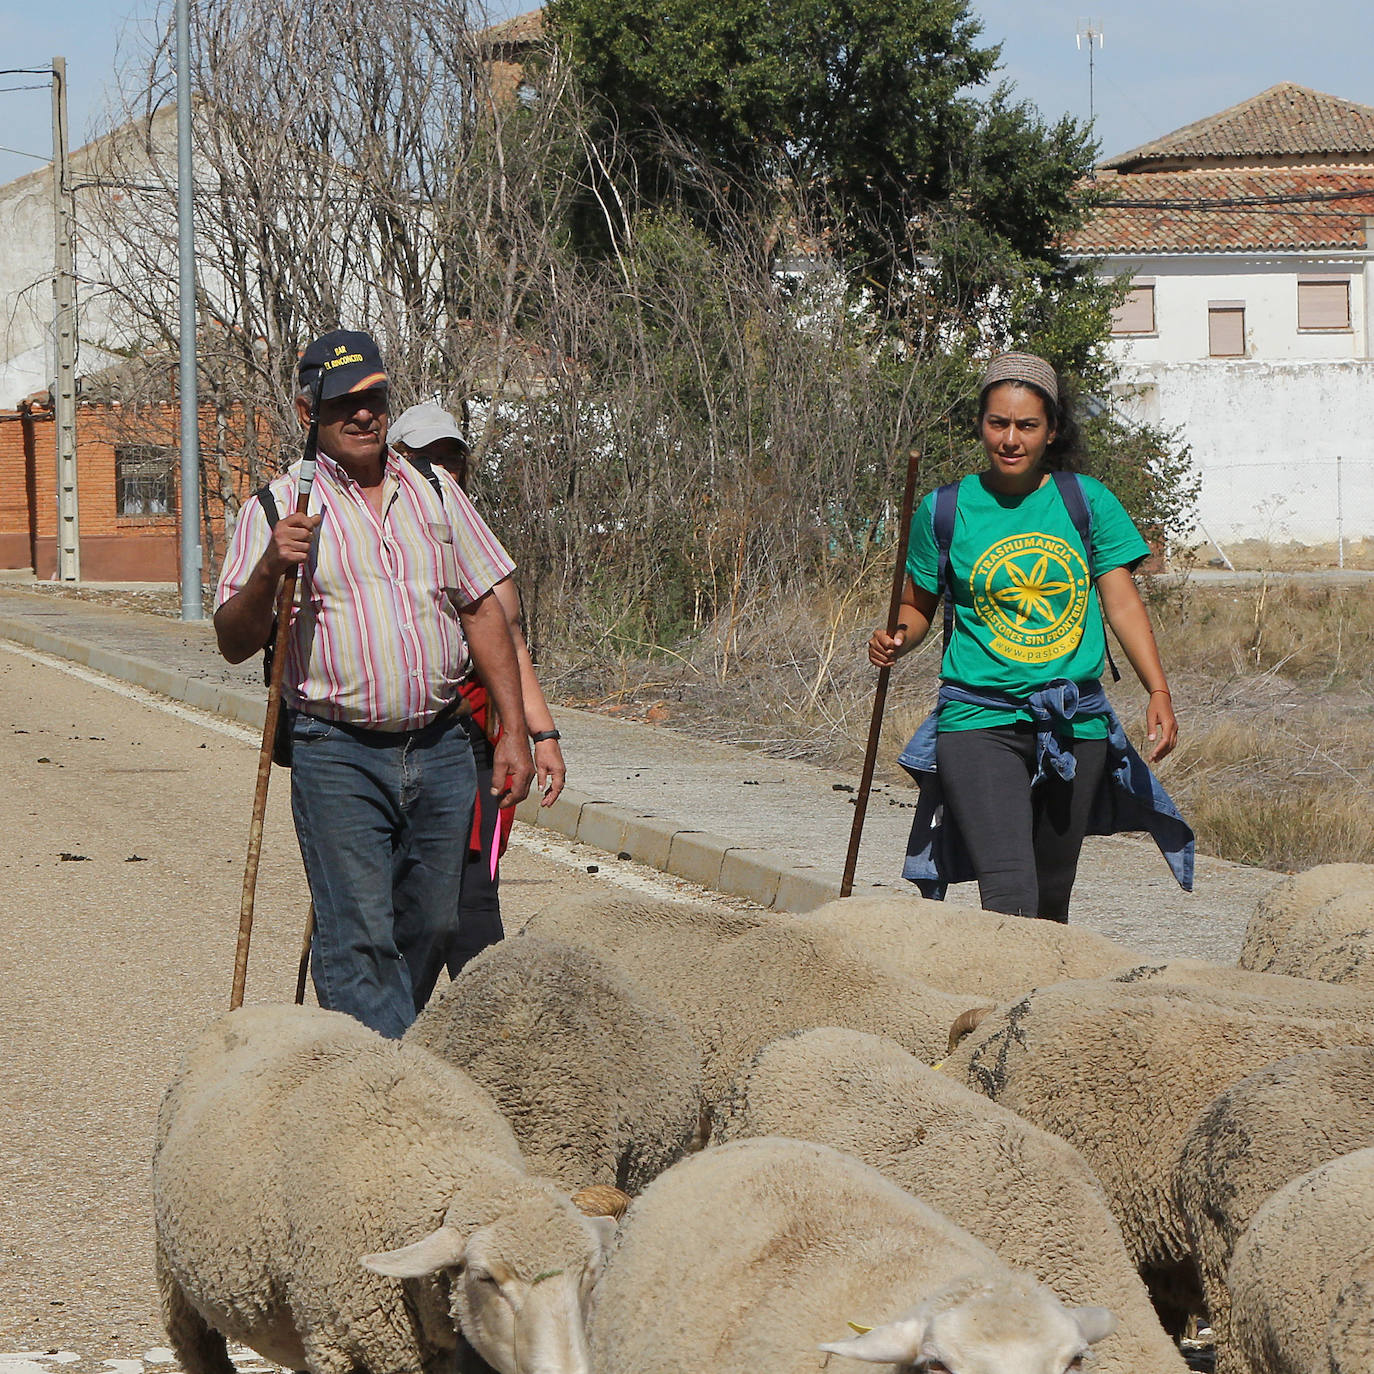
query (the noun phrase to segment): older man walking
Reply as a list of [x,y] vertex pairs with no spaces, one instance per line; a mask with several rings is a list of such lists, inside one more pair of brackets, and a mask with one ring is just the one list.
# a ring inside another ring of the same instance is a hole
[[476,785],[471,746],[459,720],[459,688],[469,653],[508,728],[496,748],[493,791],[509,806],[527,795],[533,773],[523,714],[518,664],[504,613],[491,589],[513,570],[510,558],[452,479],[439,473],[440,489],[387,449],[388,384],[380,353],[370,335],[338,329],[314,341],[300,358],[297,409],[304,427],[321,374],[317,470],[307,513],[296,514],[298,464],[269,488],[281,518],[272,526],[260,501],[244,503],[221,573],[214,621],[221,653],[233,663],[262,650],[272,632],[276,587],[290,565],[302,565],[301,595],[286,646],[284,705],[292,714],[292,811],[316,911],[311,973],[320,1005],[347,1012],[387,1036],[400,1037],[433,990],[456,917]]

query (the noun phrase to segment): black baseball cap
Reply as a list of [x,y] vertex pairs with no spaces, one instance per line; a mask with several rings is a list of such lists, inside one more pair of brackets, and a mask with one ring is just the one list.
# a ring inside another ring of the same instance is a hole
[[319,399],[325,400],[378,387],[388,387],[388,379],[378,346],[370,335],[359,331],[333,330],[310,343],[301,355],[297,369],[300,391],[313,393],[322,371],[325,378]]

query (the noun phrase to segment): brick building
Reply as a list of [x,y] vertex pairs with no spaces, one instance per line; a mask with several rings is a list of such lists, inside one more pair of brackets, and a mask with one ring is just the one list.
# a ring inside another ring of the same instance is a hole
[[[177,581],[179,574],[179,412],[175,405],[125,405],[103,402],[79,405],[77,454],[81,577],[83,581]],[[40,581],[55,577],[57,564],[57,528],[55,428],[51,409],[27,402],[14,410],[0,411],[0,570],[31,570]],[[205,468],[202,525],[207,580],[216,572],[226,544],[225,503],[216,477],[226,471],[236,504],[255,483],[243,458],[242,425],[224,424],[210,407],[201,411],[201,441]]]

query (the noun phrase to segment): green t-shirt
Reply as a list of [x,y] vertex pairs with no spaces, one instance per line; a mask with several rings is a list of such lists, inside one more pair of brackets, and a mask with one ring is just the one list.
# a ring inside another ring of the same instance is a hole
[[[1120,566],[1134,567],[1150,550],[1117,498],[1100,481],[1084,475],[1079,478],[1091,515],[1092,551],[1085,550],[1053,479],[1026,495],[1010,496],[989,489],[978,474],[961,479],[950,554],[955,622],[942,664],[943,679],[973,689],[988,689],[1023,697],[1057,679],[1085,682],[1098,679],[1104,669],[1106,642],[1094,579]],[[939,558],[931,525],[935,493],[926,495],[913,519],[907,567],[915,585],[939,597],[944,592],[938,581]],[[1029,711],[994,710],[951,701],[940,713],[940,731],[971,729],[1031,720]],[[1078,738],[1106,738],[1106,721],[1101,715],[1076,718],[1072,734]]]

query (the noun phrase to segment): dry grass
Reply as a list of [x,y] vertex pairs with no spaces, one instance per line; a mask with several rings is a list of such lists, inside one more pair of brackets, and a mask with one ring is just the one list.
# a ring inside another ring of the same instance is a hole
[[[1335,541],[1311,544],[1295,541],[1279,542],[1270,540],[1250,539],[1223,543],[1225,555],[1235,570],[1263,570],[1291,572],[1335,569],[1342,566],[1347,569],[1374,570],[1374,537],[1362,535],[1344,540],[1343,548]],[[1225,567],[1217,546],[1202,543],[1191,550],[1191,555],[1197,562],[1216,567]]]
[[[1363,587],[1267,580],[1241,587],[1177,585],[1150,590],[1151,609],[1182,725],[1180,747],[1160,768],[1161,776],[1197,831],[1202,852],[1282,871],[1339,861],[1374,862],[1374,597]],[[861,597],[818,592],[808,601],[750,608],[728,660],[710,631],[670,656],[581,665],[560,675],[564,695],[587,707],[643,718],[858,775],[872,710],[874,677],[862,650],[869,631],[885,614],[885,592],[875,581]],[[878,777],[902,780],[894,758],[929,708],[935,692],[939,630],[893,673],[878,755]],[[1126,677],[1109,692],[1138,746],[1143,732],[1143,699],[1122,654],[1116,654]]]
[[[1182,727],[1179,749],[1160,767],[1161,776],[1197,832],[1202,851],[1245,863],[1292,871],[1327,862],[1374,862],[1374,595],[1364,586],[1265,579],[1245,586],[1162,585],[1146,590]],[[741,607],[728,631],[716,626],[670,652],[605,654],[595,661],[563,655],[540,669],[552,700],[655,722],[780,756],[807,760],[858,777],[873,705],[874,673],[863,650],[870,628],[885,616],[886,589],[875,571],[859,589],[849,584],[798,599]],[[903,781],[895,756],[934,700],[939,630],[892,675],[878,758],[878,776]],[[1120,654],[1125,680],[1110,693],[1137,744],[1141,743],[1143,698]],[[180,608],[174,590],[120,603],[175,616]],[[121,599],[109,592],[88,594],[94,599]]]

